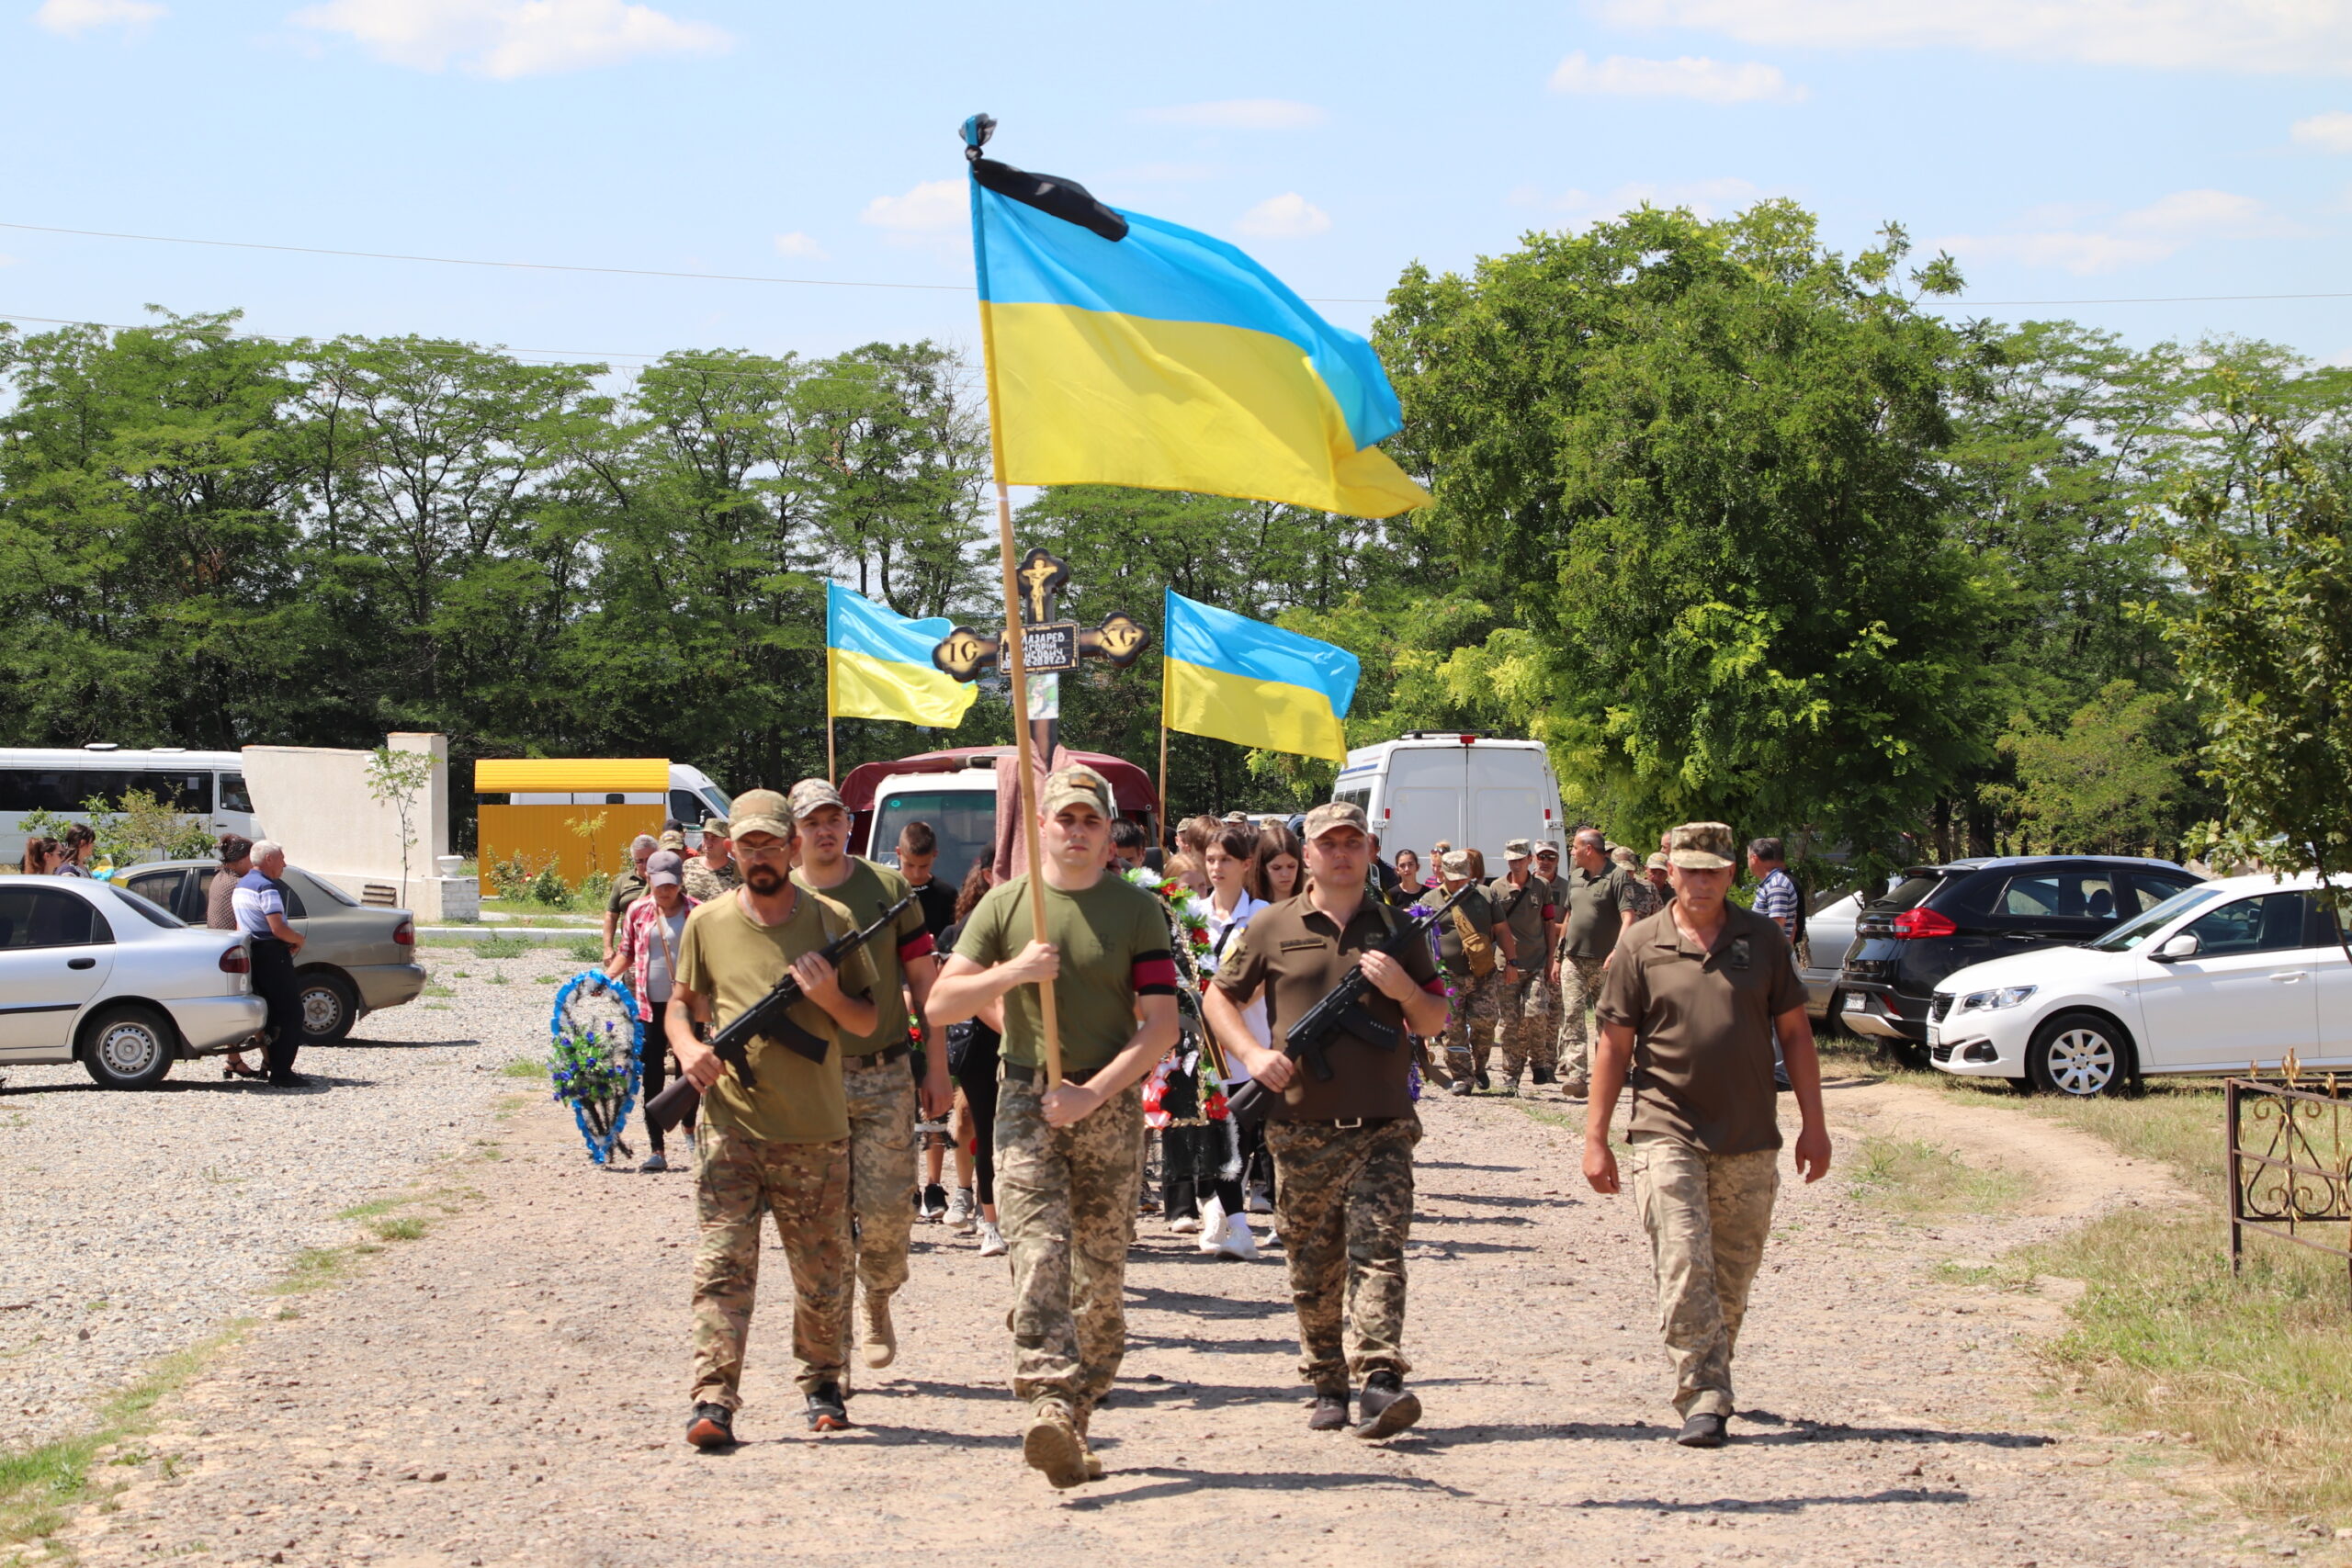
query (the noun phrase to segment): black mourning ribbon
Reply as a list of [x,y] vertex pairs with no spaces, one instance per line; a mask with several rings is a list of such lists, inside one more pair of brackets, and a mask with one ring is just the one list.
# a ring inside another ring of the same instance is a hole
[[975,156],[970,162],[974,176],[989,191],[1032,207],[1114,242],[1125,239],[1130,227],[1125,217],[1092,196],[1083,186],[1063,177],[1027,172],[991,159]]

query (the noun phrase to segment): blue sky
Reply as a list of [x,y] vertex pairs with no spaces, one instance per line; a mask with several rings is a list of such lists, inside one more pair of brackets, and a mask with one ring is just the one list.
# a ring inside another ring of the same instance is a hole
[[[445,256],[939,286],[845,288],[500,270],[103,240],[0,228],[0,317],[134,321],[142,304],[246,310],[248,327],[270,333],[418,333],[563,354],[634,355],[688,346],[827,353],[877,338],[974,339],[957,121],[974,109],[998,116],[1000,156],[1084,181],[1107,198],[1236,239],[1310,298],[1375,301],[1408,260],[1461,268],[1536,227],[1573,227],[1646,197],[1723,214],[1763,195],[1790,195],[1819,212],[1832,243],[1852,252],[1887,218],[1957,254],[1988,314],[2075,316],[2145,343],[2218,331],[2278,339],[2321,359],[2352,358],[2352,299],[2030,307],[1990,302],[2352,292],[2343,254],[2352,200],[2352,5],[2343,0],[1590,0],[1553,5],[1195,4],[1181,7],[750,4],[736,0],[0,0],[0,220],[16,224]],[[1361,331],[1377,305],[1339,302],[1326,312]]]

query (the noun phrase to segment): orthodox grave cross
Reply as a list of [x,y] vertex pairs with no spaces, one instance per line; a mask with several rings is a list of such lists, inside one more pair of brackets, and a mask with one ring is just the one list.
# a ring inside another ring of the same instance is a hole
[[[1069,580],[1068,564],[1039,547],[1028,550],[1014,575],[1019,585],[1024,671],[1033,676],[1077,670],[1084,659],[1096,659],[1120,670],[1130,666],[1149,644],[1150,632],[1123,611],[1114,611],[1096,628],[1081,628],[1073,621],[1057,619],[1058,601]],[[933,648],[933,664],[958,681],[969,682],[1001,666],[1003,638],[958,625]]]

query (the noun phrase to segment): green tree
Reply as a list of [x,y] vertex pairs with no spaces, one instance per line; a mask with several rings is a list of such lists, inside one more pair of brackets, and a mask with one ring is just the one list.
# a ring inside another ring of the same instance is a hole
[[2040,847],[2063,852],[2131,853],[2177,845],[2184,830],[2183,807],[2198,796],[2191,773],[2197,737],[2183,704],[2164,693],[2143,690],[2127,678],[2109,682],[2056,733],[2017,726],[2001,739],[2001,750],[2014,761],[2016,784],[1997,788],[1993,798],[2010,807]]

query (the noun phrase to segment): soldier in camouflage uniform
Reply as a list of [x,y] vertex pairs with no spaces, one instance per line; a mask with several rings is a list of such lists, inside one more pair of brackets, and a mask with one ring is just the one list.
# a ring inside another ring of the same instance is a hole
[[714,900],[741,886],[741,872],[730,851],[729,821],[722,818],[711,818],[703,824],[703,852],[685,860],[682,881],[687,895],[699,903]]
[[[1276,1176],[1275,1203],[1302,1337],[1301,1375],[1316,1391],[1310,1429],[1352,1431],[1374,1440],[1402,1431],[1419,1418],[1419,1398],[1403,1386],[1407,1245],[1413,1206],[1413,1151],[1421,1131],[1409,1090],[1406,1033],[1437,1033],[1447,1019],[1444,988],[1426,942],[1416,939],[1396,958],[1378,951],[1404,923],[1365,883],[1374,851],[1360,806],[1336,802],[1314,808],[1304,824],[1308,894],[1259,912],[1229,949],[1204,1001],[1205,1018],[1227,1053],[1269,1089],[1282,1091],[1265,1128]],[[1329,1079],[1305,1073],[1281,1051],[1258,1045],[1240,1008],[1262,987],[1276,1037],[1358,967],[1372,984],[1325,1050]],[[1351,1378],[1363,1382],[1356,1417],[1350,1422]]]
[[[994,1132],[999,1221],[1012,1267],[1013,1393],[1028,1409],[1023,1457],[1059,1489],[1103,1473],[1086,1439],[1093,1410],[1111,1387],[1125,1350],[1124,1272],[1136,1222],[1144,1137],[1140,1081],[1178,1039],[1177,976],[1166,908],[1155,896],[1105,871],[1113,804],[1109,784],[1091,769],[1070,766],[1050,775],[1041,796],[1043,889],[1023,875],[994,887],[974,909],[929,996],[928,1021],[941,1031],[1002,999],[1001,1080]],[[1062,1072],[1058,1083],[1047,1077],[1040,991],[1054,985]],[[1035,898],[1042,896],[1047,939],[1035,941]],[[1063,953],[1085,954],[1085,971],[1063,974]]]
[[1611,863],[1624,874],[1624,892],[1628,907],[1637,921],[1654,915],[1663,907],[1663,897],[1647,878],[1643,862],[1630,848],[1620,846],[1611,852]]
[[[1505,979],[1499,925],[1483,889],[1472,887],[1436,926],[1445,980],[1453,993],[1451,1016],[1444,1035],[1451,1093],[1467,1096],[1485,1082],[1490,1045],[1499,1016]],[[1475,862],[1467,851],[1448,850],[1440,856],[1441,897],[1450,897],[1472,876]],[[1464,930],[1483,934],[1492,946],[1492,967],[1482,975],[1464,939]]]
[[[839,903],[789,883],[785,868],[795,833],[784,797],[771,791],[751,791],[738,801],[741,852],[749,864],[742,891],[696,907],[686,920],[665,1030],[682,1073],[703,1090],[698,1130],[697,1210],[701,1234],[694,1274],[695,1366],[689,1441],[706,1450],[731,1445],[745,1347],[759,1273],[761,1215],[773,1212],[794,1290],[794,1351],[811,1431],[847,1427],[845,1375],[851,1297],[848,1122],[840,1043],[875,1027],[874,969],[860,952],[845,955],[838,973],[817,951],[857,924]],[[768,994],[787,971],[798,978],[804,996],[787,1013],[792,1028],[826,1050],[819,1062],[765,1035],[751,1043],[752,1085],[696,1037],[695,1024],[722,1025]]]
[[1817,1058],[1787,939],[1773,920],[1725,901],[1736,866],[1731,829],[1721,823],[1691,823],[1673,829],[1669,857],[1676,897],[1668,908],[1629,928],[1615,948],[1599,1010],[1602,1029],[1585,1132],[1584,1175],[1596,1192],[1619,1191],[1618,1167],[1607,1141],[1618,1089],[1632,1073],[1631,1157],[1637,1204],[1651,1244],[1663,1334],[1677,1368],[1675,1408],[1685,1419],[1677,1441],[1697,1449],[1721,1446],[1734,1405],[1730,1367],[1751,1286],[1760,1264],[1778,1183],[1774,1039],[1777,1029],[1803,1121],[1794,1162],[1807,1182],[1826,1174],[1831,1152],[1824,1121]]
[[1532,1064],[1533,1084],[1550,1083],[1554,1044],[1554,984],[1546,935],[1556,931],[1557,913],[1551,901],[1551,883],[1534,873],[1530,841],[1513,838],[1506,845],[1507,874],[1488,884],[1484,892],[1499,922],[1510,932],[1510,963],[1498,993],[1499,1021],[1497,1038],[1503,1055],[1506,1092],[1516,1094]]
[[1572,1100],[1585,1097],[1590,1079],[1588,1010],[1598,1002],[1609,957],[1621,934],[1634,923],[1627,876],[1608,859],[1605,838],[1597,829],[1577,829],[1572,844],[1573,865],[1564,880],[1567,890],[1562,905],[1563,928],[1559,970],[1559,1057],[1564,1093]]

